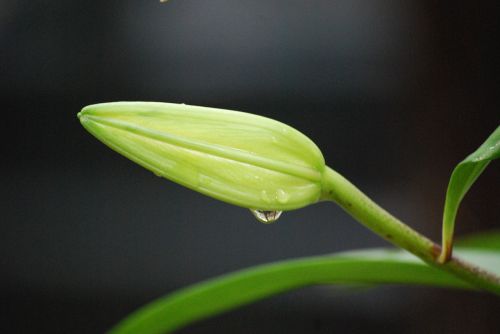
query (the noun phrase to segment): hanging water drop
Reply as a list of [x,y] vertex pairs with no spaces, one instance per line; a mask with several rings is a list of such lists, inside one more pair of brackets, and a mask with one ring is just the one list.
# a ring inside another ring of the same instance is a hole
[[282,213],[282,211],[260,210],[254,210],[252,209],[250,210],[258,221],[265,224],[270,224],[275,222],[278,220]]

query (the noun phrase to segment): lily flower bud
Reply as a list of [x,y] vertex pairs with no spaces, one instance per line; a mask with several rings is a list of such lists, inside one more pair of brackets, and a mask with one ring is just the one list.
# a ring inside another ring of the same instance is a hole
[[325,168],[324,158],[315,144],[303,134],[289,126],[274,120],[248,113],[179,104],[148,102],[114,102],[87,106],[78,114],[81,124],[95,137],[114,150],[158,175],[214,198],[246,208],[264,210],[287,210],[296,209],[316,202],[320,199],[322,174]]

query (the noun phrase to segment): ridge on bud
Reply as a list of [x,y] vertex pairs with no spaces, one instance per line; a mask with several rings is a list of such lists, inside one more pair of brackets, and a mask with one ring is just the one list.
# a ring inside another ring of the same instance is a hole
[[214,198],[246,208],[264,210],[287,210],[296,209],[316,202],[320,199],[322,174],[325,168],[324,158],[316,145],[307,137],[293,128],[277,121],[264,117],[242,112],[179,104],[152,102],[113,102],[86,106],[78,115],[81,124],[95,137],[114,150],[158,175]]

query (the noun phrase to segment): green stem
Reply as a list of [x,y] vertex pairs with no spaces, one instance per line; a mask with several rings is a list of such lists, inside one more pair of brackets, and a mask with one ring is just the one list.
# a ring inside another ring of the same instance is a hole
[[447,271],[480,288],[500,295],[500,277],[499,277],[476,266],[454,257],[444,264],[439,262],[439,256],[441,252],[441,247],[403,223],[379,206],[341,175],[327,166],[323,176],[323,199],[334,201],[359,222],[383,238],[397,246],[404,249],[417,256],[429,264]]

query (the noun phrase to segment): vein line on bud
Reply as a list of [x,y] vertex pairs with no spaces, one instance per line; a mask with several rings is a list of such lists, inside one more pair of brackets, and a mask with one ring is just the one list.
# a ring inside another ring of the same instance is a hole
[[213,144],[206,144],[202,142],[194,140],[190,140],[177,136],[149,129],[124,121],[114,120],[92,115],[85,115],[84,117],[89,120],[118,129],[126,131],[155,140],[187,149],[209,154],[215,156],[240,162],[267,169],[286,174],[306,179],[315,182],[321,181],[321,175],[320,171],[305,167],[253,155],[239,150]]

